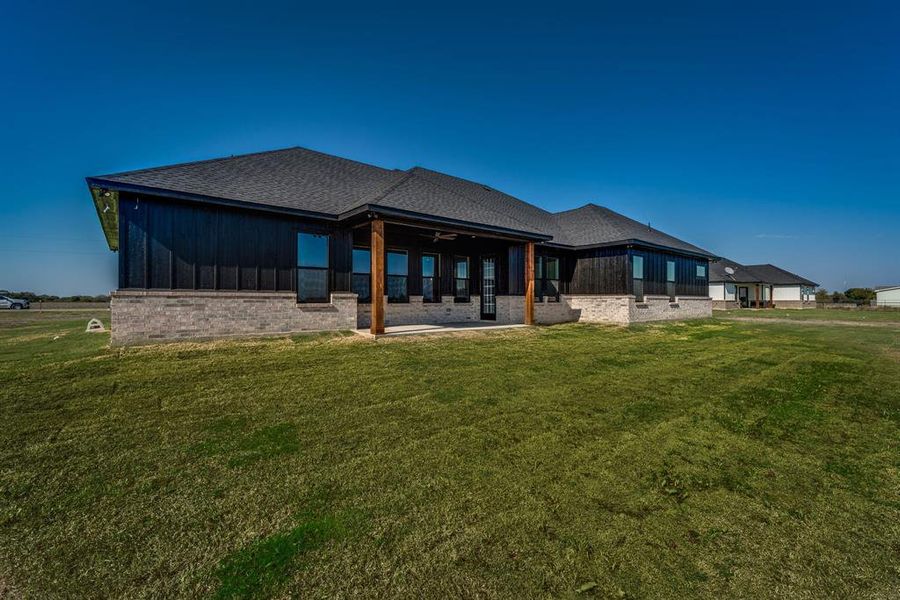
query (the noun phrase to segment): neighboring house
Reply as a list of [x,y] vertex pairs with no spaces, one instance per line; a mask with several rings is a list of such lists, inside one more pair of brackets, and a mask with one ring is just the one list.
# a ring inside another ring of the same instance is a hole
[[807,279],[770,264],[752,265],[744,265],[725,259],[720,259],[710,265],[710,294],[715,308],[815,308],[815,289],[818,284]]
[[900,307],[900,285],[896,286],[882,286],[875,288],[876,300],[876,306],[885,307]]
[[111,299],[113,343],[129,343],[160,339],[211,337],[367,327],[380,334],[387,325],[481,321],[528,324],[579,321],[624,323],[709,316],[708,269],[711,253],[594,204],[554,214],[485,185],[419,167],[403,171],[386,169],[301,148],[287,149],[86,178],[110,248],[119,252],[119,284]]
[[719,309],[762,306],[770,292],[769,287],[748,267],[724,258],[710,264],[710,275],[709,292],[712,299],[713,308]]

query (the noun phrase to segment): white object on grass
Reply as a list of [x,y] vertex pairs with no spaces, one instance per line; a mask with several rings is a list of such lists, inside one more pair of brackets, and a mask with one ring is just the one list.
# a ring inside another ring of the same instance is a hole
[[102,323],[99,319],[92,318],[87,325],[86,332],[101,332],[106,331]]

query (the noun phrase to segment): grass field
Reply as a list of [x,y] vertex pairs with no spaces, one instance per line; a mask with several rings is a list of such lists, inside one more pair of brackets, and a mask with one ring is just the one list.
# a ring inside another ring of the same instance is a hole
[[614,328],[572,325],[445,337],[371,341],[340,335],[109,350],[107,335],[83,333],[86,318],[0,315],[0,587],[27,597],[329,597],[897,598],[900,576],[900,336],[896,329],[720,321]]
[[873,322],[894,323],[900,324],[900,310],[853,310],[831,309],[776,309],[757,310],[737,309],[714,312],[719,316],[757,318],[774,318],[799,320]]

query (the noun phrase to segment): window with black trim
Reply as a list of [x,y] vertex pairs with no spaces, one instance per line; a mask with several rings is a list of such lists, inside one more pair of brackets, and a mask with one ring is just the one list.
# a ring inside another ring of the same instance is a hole
[[633,279],[633,294],[637,302],[643,302],[644,298],[643,284],[644,274],[644,257],[641,255],[632,255]]
[[328,234],[297,233],[297,294],[298,302],[329,302],[329,238]]
[[387,279],[386,284],[387,288],[388,302],[409,302],[408,289],[408,256],[406,251],[394,250],[387,251]]
[[369,248],[353,248],[352,255],[352,272],[351,291],[358,295],[358,302],[363,303],[367,303],[371,302],[371,254]]
[[440,273],[439,257],[437,254],[423,253],[421,258],[422,290],[423,302],[428,303],[436,303],[441,302],[439,273]]
[[454,298],[456,302],[466,302],[470,301],[470,281],[469,258],[464,256],[458,256],[454,258]]
[[676,265],[676,262],[673,260],[666,260],[666,278],[667,294],[672,302],[675,298]]
[[554,302],[559,301],[559,290],[560,286],[559,271],[559,261],[558,257],[540,256],[535,257],[535,296],[538,301],[543,301]]
[[707,269],[706,265],[696,265],[696,276],[699,278],[705,278],[707,273]]

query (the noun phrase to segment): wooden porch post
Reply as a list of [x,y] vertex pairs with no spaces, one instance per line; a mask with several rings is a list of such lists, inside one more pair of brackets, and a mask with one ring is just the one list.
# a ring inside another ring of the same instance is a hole
[[524,323],[527,325],[534,325],[534,293],[535,292],[534,269],[535,258],[534,251],[534,242],[527,242],[525,248],[525,304]]
[[385,314],[384,297],[385,282],[384,271],[384,220],[375,218],[371,223],[371,243],[370,247],[371,265],[371,280],[370,284],[371,298],[371,318],[370,331],[372,335],[383,334],[385,330],[384,325]]

